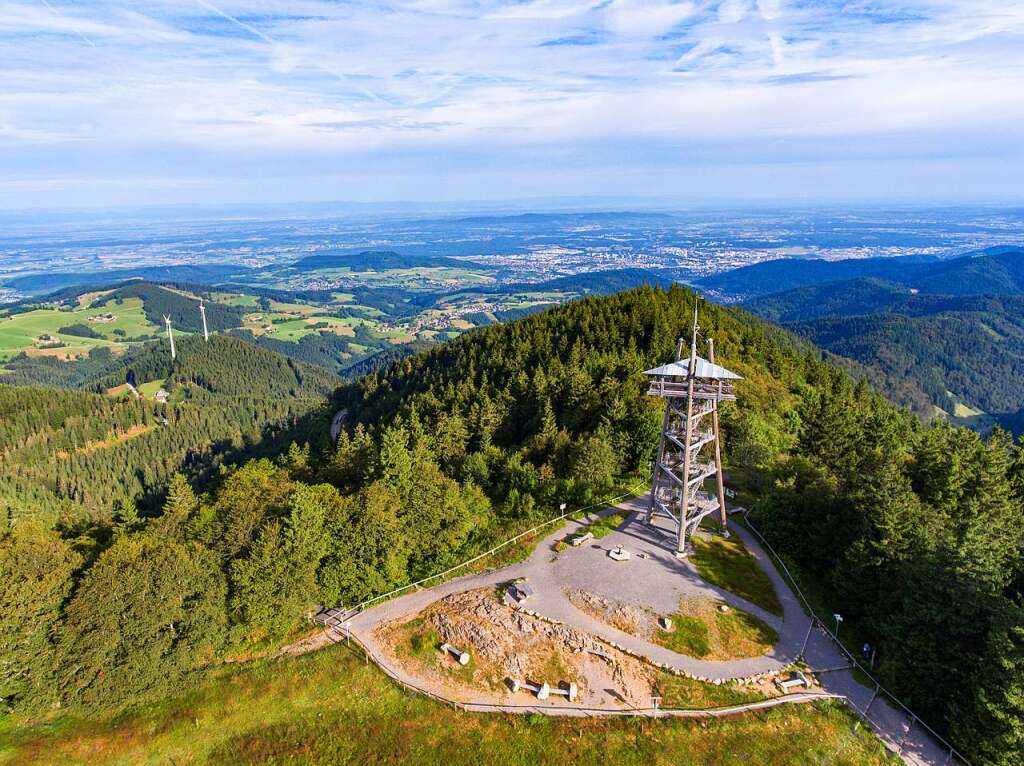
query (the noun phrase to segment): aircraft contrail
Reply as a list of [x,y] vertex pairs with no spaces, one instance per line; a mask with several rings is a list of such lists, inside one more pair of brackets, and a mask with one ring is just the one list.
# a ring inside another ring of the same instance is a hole
[[56,16],[66,19],[70,22],[71,30],[81,39],[93,48],[97,47],[93,41],[75,26],[73,17],[67,15],[59,11],[47,0],[41,0],[41,3],[47,8]]
[[[194,0],[197,4],[218,15],[261,40],[271,45],[278,46],[278,42],[263,32],[229,14],[206,0]],[[372,100],[383,103],[387,103],[387,101],[354,80],[352,76],[346,73],[336,71],[322,64],[314,61],[313,66],[351,85],[364,95]]]

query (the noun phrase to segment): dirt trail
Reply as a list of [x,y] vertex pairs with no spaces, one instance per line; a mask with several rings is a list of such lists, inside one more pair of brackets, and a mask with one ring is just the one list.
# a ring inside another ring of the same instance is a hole
[[[405,618],[379,625],[373,634],[386,657],[415,675],[431,692],[444,696],[501,704],[529,692],[510,693],[510,679],[537,685],[548,683],[553,689],[575,684],[578,692],[577,703],[584,706],[639,707],[649,703],[657,676],[650,666],[599,641],[571,626],[554,624],[530,616],[499,601],[493,589],[479,589],[450,595],[432,604],[409,620]],[[438,650],[442,641],[470,655],[472,661],[465,666]]]

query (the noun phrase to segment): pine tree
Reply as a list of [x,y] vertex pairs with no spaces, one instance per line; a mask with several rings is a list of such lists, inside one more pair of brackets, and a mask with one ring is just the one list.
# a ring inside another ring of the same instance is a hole
[[131,498],[124,497],[116,504],[113,517],[115,522],[114,530],[116,535],[120,535],[129,534],[139,529],[143,526],[144,522],[135,503]]
[[185,476],[179,473],[174,475],[169,482],[165,501],[163,505],[162,514],[154,523],[154,528],[169,536],[181,536],[186,525],[198,510],[199,503],[194,491]]
[[338,497],[337,490],[329,485],[308,486],[297,483],[289,499],[289,512],[283,522],[273,521],[264,526],[248,557],[232,563],[232,613],[253,637],[285,636],[315,603],[318,595],[317,571],[331,543],[325,524],[325,509],[336,504]]
[[1024,609],[1018,604],[1006,602],[994,623],[983,652],[973,667],[973,693],[968,700],[956,704],[955,721],[959,724],[957,737],[963,748],[972,754],[980,766],[1016,766],[1024,761]]
[[21,523],[6,535],[0,536],[0,699],[7,706],[37,708],[52,700],[50,677],[56,668],[56,656],[51,636],[60,624],[61,609],[73,586],[73,575],[83,559],[55,533],[31,523]]
[[397,425],[389,428],[382,435],[378,460],[379,464],[379,474],[383,480],[391,486],[402,496],[406,496],[412,487],[413,473],[412,457],[409,450],[409,439],[408,432],[402,427]]

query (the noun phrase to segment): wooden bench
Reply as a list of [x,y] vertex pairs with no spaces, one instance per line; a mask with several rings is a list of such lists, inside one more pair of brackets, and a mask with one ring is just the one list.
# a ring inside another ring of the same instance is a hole
[[798,670],[791,674],[789,678],[784,680],[779,678],[775,680],[776,685],[783,693],[787,693],[792,689],[799,687],[810,688],[810,682],[803,672]]
[[571,546],[577,547],[581,545],[590,540],[594,539],[593,533],[589,531],[581,534],[570,539]]

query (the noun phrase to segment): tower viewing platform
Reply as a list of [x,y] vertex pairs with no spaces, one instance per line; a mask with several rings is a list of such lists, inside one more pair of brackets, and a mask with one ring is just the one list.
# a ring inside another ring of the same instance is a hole
[[[647,394],[667,399],[657,457],[654,465],[647,522],[654,523],[656,517],[663,516],[671,520],[676,531],[676,556],[685,557],[687,542],[704,518],[718,511],[722,531],[727,533],[724,479],[722,467],[718,406],[721,401],[734,401],[736,397],[733,381],[740,380],[741,376],[714,363],[714,342],[707,338],[708,360],[697,355],[698,331],[696,307],[689,357],[682,359],[683,339],[677,344],[676,361],[645,371],[651,380]],[[712,492],[706,491],[704,484],[714,477],[716,486]]]

